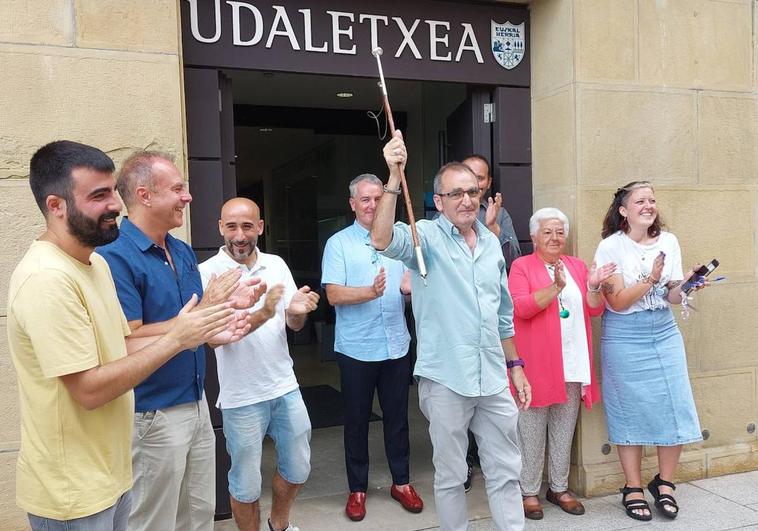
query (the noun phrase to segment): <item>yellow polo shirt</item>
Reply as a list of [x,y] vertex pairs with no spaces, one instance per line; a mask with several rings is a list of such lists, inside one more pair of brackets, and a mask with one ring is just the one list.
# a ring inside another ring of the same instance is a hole
[[50,242],[35,241],[12,274],[9,290],[7,319],[10,351],[17,375],[21,410],[21,445],[17,463],[17,503],[24,510],[37,516],[66,520],[92,515],[113,505],[132,486],[131,445],[134,400],[132,390],[95,410],[87,410],[78,404],[69,393],[60,376],[83,371],[127,356],[124,337],[129,334],[129,328],[120,306],[108,265],[98,254],[91,254],[89,265],[82,264]]

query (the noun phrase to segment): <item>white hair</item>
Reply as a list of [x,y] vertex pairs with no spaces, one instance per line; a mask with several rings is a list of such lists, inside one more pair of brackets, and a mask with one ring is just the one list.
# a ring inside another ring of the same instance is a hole
[[550,219],[558,219],[563,224],[565,236],[568,237],[569,231],[569,221],[567,217],[563,212],[556,208],[550,207],[542,208],[533,213],[529,221],[529,227],[530,235],[534,235],[538,232],[541,222]]
[[383,183],[377,176],[373,174],[366,173],[357,176],[351,181],[349,185],[349,189],[350,197],[355,198],[357,194],[357,189],[358,185],[362,182],[368,182],[377,185],[381,187]]

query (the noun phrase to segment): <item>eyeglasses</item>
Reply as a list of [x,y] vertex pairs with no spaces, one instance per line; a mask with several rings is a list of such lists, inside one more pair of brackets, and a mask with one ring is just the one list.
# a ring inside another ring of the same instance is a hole
[[478,199],[482,194],[481,190],[477,187],[466,190],[456,189],[450,192],[442,193],[435,193],[439,196],[444,196],[449,198],[455,201],[459,201],[463,199],[464,194],[468,195],[471,200]]

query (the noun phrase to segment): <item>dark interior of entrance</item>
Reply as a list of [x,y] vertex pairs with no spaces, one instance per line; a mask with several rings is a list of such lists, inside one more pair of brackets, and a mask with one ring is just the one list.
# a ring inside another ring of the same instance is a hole
[[[354,221],[348,202],[348,183],[360,173],[373,173],[385,180],[387,171],[380,153],[387,135],[376,79],[254,71],[233,71],[185,68],[190,186],[194,198],[191,211],[192,245],[201,261],[216,253],[222,242],[215,225],[222,202],[237,195],[251,198],[259,204],[266,227],[258,243],[261,250],[281,256],[289,266],[297,284],[320,290],[321,256],[327,238]],[[431,196],[433,177],[441,164],[477,152],[492,160],[493,189],[502,191],[524,251],[530,250],[527,224],[531,209],[531,175],[528,89],[485,87],[455,83],[387,80],[397,128],[403,131],[409,151],[407,177],[417,219],[435,214]],[[304,330],[289,336],[290,350],[314,427],[335,425],[334,409],[341,405],[333,398],[339,388],[339,374],[333,354],[334,314],[323,295],[318,310],[312,314]],[[211,408],[214,427],[217,431],[219,480],[217,514],[226,515],[225,472],[228,466],[218,409]],[[216,400],[215,355],[208,349],[208,374],[206,381],[209,403]],[[501,118],[507,113],[509,124]]]

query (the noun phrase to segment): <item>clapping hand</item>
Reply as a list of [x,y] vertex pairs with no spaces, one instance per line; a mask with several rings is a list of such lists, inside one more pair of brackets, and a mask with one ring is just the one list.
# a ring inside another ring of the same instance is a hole
[[386,287],[386,273],[384,267],[380,267],[379,272],[374,279],[372,286],[373,291],[376,298],[382,297]]
[[223,332],[236,319],[234,312],[229,303],[223,303],[207,306],[203,308],[199,307],[197,296],[193,294],[189,302],[185,305],[174,320],[171,328],[167,335],[176,339],[184,348],[195,348],[199,345],[205,343],[218,334]]
[[558,260],[554,266],[554,283],[560,292],[563,290],[566,284],[565,270],[562,261]]
[[663,270],[665,263],[665,254],[662,250],[656,257],[653,263],[652,269],[650,275],[651,280],[655,283],[660,282],[662,275]]
[[240,269],[235,268],[229,270],[218,276],[212,274],[208,283],[204,291],[203,297],[197,305],[195,309],[200,309],[221,303],[226,302],[235,290],[242,273]]
[[617,265],[613,262],[608,263],[598,268],[595,261],[593,261],[588,273],[588,288],[596,291],[601,285],[601,284],[611,276],[616,273]]
[[318,302],[320,297],[319,294],[311,290],[309,286],[303,286],[295,293],[290,301],[287,311],[290,315],[305,315],[313,311],[317,308]]
[[[485,215],[485,225],[492,230],[497,224],[497,216],[499,211],[502,206],[502,197],[500,192],[495,194],[494,201],[492,197],[487,198],[487,203]],[[499,225],[498,227],[498,233],[499,231]]]
[[284,291],[284,286],[281,284],[276,284],[268,290],[261,310],[266,318],[270,319],[275,315],[277,306],[283,295]]
[[236,342],[243,338],[251,329],[251,325],[247,319],[248,313],[236,311],[234,320],[229,323],[226,329],[209,339],[208,342],[213,348],[220,345],[224,345]]
[[230,296],[229,301],[236,310],[245,310],[253,307],[267,290],[266,283],[261,281],[259,277],[254,277],[240,282],[236,289]]

